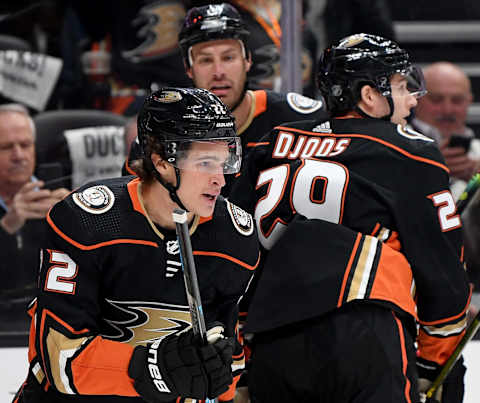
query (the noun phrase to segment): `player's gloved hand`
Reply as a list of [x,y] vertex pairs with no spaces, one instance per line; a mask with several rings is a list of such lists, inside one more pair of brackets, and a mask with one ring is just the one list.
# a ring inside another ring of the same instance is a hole
[[430,387],[432,383],[433,382],[425,378],[419,378],[419,384],[420,400],[421,402],[434,403],[441,403],[442,394],[443,390],[443,385],[440,385],[436,390],[432,397],[429,399],[427,399],[426,394]]
[[420,396],[420,402],[436,403],[435,402],[441,403],[442,393],[443,389],[443,385],[439,386],[431,398],[427,400],[426,394],[431,386],[437,375],[439,371],[436,365],[429,365],[430,363],[417,362],[417,369],[419,374],[419,378],[418,385]]
[[211,344],[200,346],[195,338],[191,329],[179,335],[171,335],[146,346],[136,346],[129,364],[128,373],[130,377],[134,379],[134,387],[144,400],[151,403],[166,402],[174,400],[179,396],[197,399],[214,398],[226,391],[233,380],[231,371],[232,357],[234,342],[232,338],[226,338],[222,335],[223,327],[216,327],[207,332],[207,339],[212,340]]

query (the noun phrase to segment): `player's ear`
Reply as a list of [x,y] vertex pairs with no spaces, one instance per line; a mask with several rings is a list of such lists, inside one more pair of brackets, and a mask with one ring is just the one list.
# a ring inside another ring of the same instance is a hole
[[365,106],[367,110],[366,112],[376,109],[377,101],[378,103],[378,98],[381,97],[381,96],[377,90],[373,87],[367,84],[363,85],[360,91],[360,99],[359,104],[363,106],[365,109]]
[[247,58],[245,59],[246,71],[246,72],[250,71],[252,64],[252,57],[251,52],[249,49],[247,52]]
[[151,159],[154,166],[157,171],[161,174],[165,175],[169,169],[170,165],[169,163],[161,158],[159,154],[155,153],[151,153]]
[[188,63],[184,61],[184,65],[185,71],[188,77],[193,80],[192,67],[187,64]]

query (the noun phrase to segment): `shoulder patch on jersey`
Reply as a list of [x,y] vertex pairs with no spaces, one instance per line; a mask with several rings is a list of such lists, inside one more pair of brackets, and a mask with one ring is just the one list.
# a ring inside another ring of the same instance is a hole
[[227,205],[227,209],[229,213],[233,223],[238,232],[243,235],[248,236],[252,234],[254,229],[253,219],[251,215],[239,207],[233,204],[226,200]]
[[111,209],[114,203],[115,199],[113,192],[105,185],[96,185],[87,188],[80,192],[77,192],[72,195],[73,200],[77,206],[90,213],[95,214],[101,214],[106,212]]
[[323,105],[322,101],[316,100],[313,99],[294,92],[291,92],[286,95],[288,103],[292,109],[300,113],[305,114],[309,114],[314,112],[320,109]]
[[397,126],[397,131],[399,134],[412,140],[420,140],[429,142],[433,142],[435,141],[431,138],[426,136],[421,133],[416,131],[412,128],[408,126],[404,126],[399,124]]

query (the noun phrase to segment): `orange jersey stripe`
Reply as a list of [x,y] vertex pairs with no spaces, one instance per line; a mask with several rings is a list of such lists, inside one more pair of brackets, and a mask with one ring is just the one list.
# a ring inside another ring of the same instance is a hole
[[228,390],[219,396],[219,400],[222,401],[233,401],[235,394],[236,386],[240,378],[240,375],[236,375],[238,376],[233,377],[233,381]]
[[457,335],[445,338],[432,337],[420,328],[419,337],[418,335],[419,352],[421,357],[429,361],[435,362],[442,365],[446,362],[465,333],[465,330]]
[[245,145],[248,147],[255,147],[264,145],[268,145],[270,143],[268,142],[250,142]]
[[249,270],[255,270],[257,267],[260,261],[260,254],[259,252],[258,258],[256,262],[253,266],[241,261],[238,259],[223,253],[218,252],[202,251],[195,251],[194,250],[193,255],[200,256],[213,256],[229,260]]
[[399,333],[401,350],[402,358],[402,371],[404,375],[405,379],[405,391],[404,389],[405,394],[406,402],[411,403],[410,394],[411,385],[407,375],[407,367],[408,361],[405,346],[405,339],[402,325],[400,321],[392,311],[392,315],[393,315],[398,327]]
[[344,293],[345,293],[346,285],[352,265],[362,236],[360,233],[358,233],[349,259],[342,283],[342,285],[339,297],[337,304],[337,307],[340,307],[342,304]]
[[255,106],[254,117],[256,117],[267,110],[267,95],[265,91],[263,90],[255,90],[257,91],[253,91],[255,98]]
[[369,298],[390,301],[417,319],[416,305],[411,294],[411,288],[413,279],[411,269],[409,264],[405,257],[399,252],[383,244],[382,251],[378,264],[375,278]]
[[129,174],[137,176],[136,175],[136,174],[129,165],[129,157],[127,156],[125,163],[125,168],[126,170]]
[[98,335],[73,361],[71,365],[74,384],[77,390],[80,394],[91,395],[108,395],[131,396],[139,396],[133,386],[133,381],[128,375],[128,367],[133,350],[133,347],[128,344],[103,339]]
[[202,224],[212,220],[213,218],[213,216],[210,216],[206,217],[200,217],[199,222],[199,224]]
[[377,222],[374,227],[370,234],[372,236],[376,236],[376,232],[380,229],[380,223]]
[[60,230],[53,222],[50,216],[51,215],[47,215],[47,221],[54,231],[61,237],[69,243],[73,245],[82,250],[91,250],[111,245],[128,243],[129,244],[137,244],[149,246],[158,247],[157,242],[134,239],[120,239],[102,242],[96,244],[90,245],[84,245],[76,241],[69,237]]
[[133,205],[134,210],[142,214],[142,215],[146,215],[138,196],[138,187],[140,183],[140,179],[136,178],[128,183],[127,185],[127,189],[131,200]]

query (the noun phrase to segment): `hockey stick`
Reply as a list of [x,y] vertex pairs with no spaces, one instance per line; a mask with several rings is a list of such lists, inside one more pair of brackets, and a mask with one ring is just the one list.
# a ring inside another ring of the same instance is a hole
[[[443,383],[453,368],[453,367],[458,360],[466,345],[474,336],[480,327],[480,311],[467,328],[464,335],[449,358],[443,366],[437,377],[430,386],[425,395],[425,401],[431,398]],[[457,202],[457,214],[462,214],[466,207],[480,187],[480,173],[475,173],[469,181],[465,189],[460,196]]]
[[206,327],[204,318],[201,298],[192,249],[187,222],[187,213],[181,209],[175,209],[172,215],[174,221],[176,225],[176,231],[180,249],[180,254],[188,303],[192,322],[193,333],[203,345],[208,344],[206,332]]
[[460,196],[457,202],[457,213],[460,214],[462,213],[470,201],[473,197],[480,186],[480,173],[475,173],[469,181],[466,187]]
[[[192,324],[193,333],[197,336],[198,340],[204,345],[208,344],[206,327],[204,317],[198,281],[190,238],[187,221],[187,213],[182,209],[175,209],[172,214],[173,219],[175,223],[177,236],[180,248],[180,254],[187,296]],[[218,399],[210,399],[206,398],[204,403],[217,403]]]

